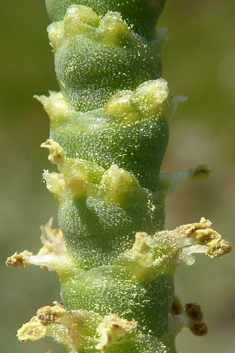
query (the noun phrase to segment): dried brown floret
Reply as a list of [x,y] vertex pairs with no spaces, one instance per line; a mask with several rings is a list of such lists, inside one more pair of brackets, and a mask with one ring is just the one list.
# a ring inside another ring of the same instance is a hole
[[188,237],[189,237],[193,236],[196,231],[200,229],[207,229],[211,227],[212,223],[208,220],[207,220],[203,217],[202,217],[199,222],[193,223],[188,224],[184,226],[185,228],[185,232]]
[[202,311],[201,306],[196,303],[189,303],[185,305],[185,310],[191,319],[195,322],[200,322],[202,321],[204,316]]
[[191,178],[195,180],[202,180],[210,176],[210,171],[206,165],[198,165],[198,166],[192,169],[191,172]]
[[232,250],[232,246],[231,243],[223,239],[220,240],[220,241],[208,247],[205,254],[209,257],[212,258],[218,257],[222,257],[224,255],[228,253]]
[[[54,302],[54,306],[45,306],[39,309],[36,316],[32,317],[30,321],[22,326],[18,331],[18,338],[23,342],[30,340],[34,341],[42,338],[45,336],[50,336],[62,343],[73,350],[78,349],[84,349],[91,345],[94,347],[98,340],[94,337],[95,329],[94,323],[95,324],[101,322],[101,318],[95,313],[81,310],[71,311],[67,311],[65,307],[62,303]],[[94,326],[91,330],[86,328],[90,325]],[[84,332],[84,327],[87,329]]]
[[16,253],[10,257],[8,257],[6,263],[8,267],[30,267],[31,265],[30,260],[29,262],[29,257],[33,254],[26,250],[18,254]]
[[197,336],[204,336],[208,333],[208,329],[207,325],[203,322],[198,323],[193,322],[190,326],[190,329],[193,334]]
[[37,316],[38,318],[44,326],[46,326],[56,322],[62,317],[66,314],[66,310],[63,306],[56,302],[54,303],[57,305],[53,306],[45,306],[37,310]]
[[221,239],[221,235],[217,232],[210,228],[206,229],[197,229],[193,235],[194,238],[196,243],[200,245],[208,245],[208,246],[216,243]]
[[28,340],[35,341],[42,338],[46,335],[46,329],[41,323],[37,316],[34,316],[30,321],[22,326],[17,332],[18,337],[21,342],[24,342]]
[[173,300],[172,305],[170,309],[170,315],[179,315],[183,313],[184,309],[178,296],[175,295]]

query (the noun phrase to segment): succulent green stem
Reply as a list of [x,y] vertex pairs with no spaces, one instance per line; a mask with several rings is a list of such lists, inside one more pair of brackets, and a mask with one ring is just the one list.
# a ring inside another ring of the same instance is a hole
[[175,336],[184,327],[189,327],[194,334],[203,335],[207,330],[200,307],[194,303],[182,307],[174,292],[174,271],[180,263],[193,264],[193,254],[202,252],[211,257],[219,257],[231,250],[231,245],[211,228],[211,222],[202,217],[199,222],[181,226],[171,231],[164,230],[165,211],[165,196],[178,188],[183,181],[190,179],[202,179],[210,175],[207,167],[202,165],[181,173],[166,174],[159,172],[169,139],[168,120],[180,102],[186,101],[185,97],[170,97],[167,83],[161,76],[161,51],[165,38],[165,30],[156,28],[157,21],[165,5],[165,0],[46,0],[47,10],[53,22],[48,27],[49,38],[54,52],[56,74],[61,92],[50,92],[50,96],[35,96],[43,105],[50,118],[50,138],[41,145],[49,151],[49,160],[58,167],[58,172],[45,171],[43,175],[48,189],[55,195],[58,207],[58,221],[60,229],[52,229],[52,219],[42,230],[43,247],[36,256],[26,251],[7,259],[10,267],[38,265],[58,273],[61,283],[61,296],[63,304],[57,303],[39,309],[36,315],[17,332],[21,341],[40,339],[46,335],[51,336],[64,345],[69,353],[92,353],[104,351],[108,353],[175,353]]

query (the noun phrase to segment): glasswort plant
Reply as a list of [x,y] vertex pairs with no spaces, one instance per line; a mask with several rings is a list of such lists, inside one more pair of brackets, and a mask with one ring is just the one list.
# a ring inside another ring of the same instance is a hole
[[179,104],[187,99],[183,96],[170,97],[167,83],[162,77],[161,51],[166,39],[166,29],[155,28],[166,0],[47,0],[46,5],[52,24],[47,28],[55,59],[55,70],[61,92],[50,92],[50,96],[36,96],[50,117],[50,138],[40,146],[49,151],[49,160],[58,167],[58,172],[44,171],[43,176],[49,191],[54,194],[58,205],[58,217],[59,229],[54,229],[52,219],[43,227],[41,239],[43,246],[37,255],[25,251],[8,258],[7,263],[10,267],[38,265],[51,271],[57,272],[61,282],[61,302],[40,308],[32,319],[18,330],[18,338],[23,342],[50,336],[63,345],[69,353],[92,353],[104,351],[109,353],[176,353],[175,336],[186,326],[197,336],[205,335],[207,331],[201,308],[197,303],[187,303],[184,307],[174,292],[174,273],[180,263],[193,264],[195,253],[203,253],[211,258],[220,257],[231,251],[231,244],[212,228],[211,222],[203,217],[198,222],[186,224],[169,231],[164,229],[164,201],[167,194],[175,192],[184,181],[191,179],[205,179],[210,173],[205,165],[172,174],[160,172],[169,137],[168,120]]

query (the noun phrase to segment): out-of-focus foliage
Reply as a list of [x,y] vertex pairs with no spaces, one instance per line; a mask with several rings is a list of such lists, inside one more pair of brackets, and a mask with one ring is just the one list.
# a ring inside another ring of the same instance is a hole
[[[48,136],[48,120],[41,106],[31,97],[35,94],[47,94],[48,90],[57,90],[53,64],[53,59],[47,38],[46,27],[49,23],[43,0],[3,1],[1,5],[0,40],[1,44],[0,59],[0,139],[1,143],[0,158],[1,184],[0,214],[1,232],[0,238],[1,264],[1,307],[0,344],[2,352],[33,353],[44,353],[51,347],[55,353],[63,352],[63,348],[46,339],[35,343],[20,344],[15,336],[16,330],[35,313],[36,308],[46,304],[51,305],[53,300],[59,300],[59,282],[54,273],[47,273],[33,268],[26,271],[19,269],[8,270],[4,264],[6,257],[18,250],[26,249],[36,252],[40,246],[40,224],[45,224],[56,211],[54,199],[46,190],[41,178],[42,170],[50,167],[44,152],[38,147]],[[178,225],[194,221],[204,216],[212,221],[216,229],[227,239],[234,244],[235,180],[234,158],[235,150],[235,121],[234,117],[235,103],[235,49],[234,45],[235,31],[235,4],[233,0],[224,1],[208,1],[169,0],[158,25],[168,27],[169,39],[163,55],[163,77],[169,82],[170,90],[174,95],[183,94],[189,97],[188,102],[181,105],[170,123],[171,139],[163,167],[165,171],[183,170],[205,162],[212,170],[212,176],[208,180],[196,183],[190,182],[182,187],[175,195],[168,197],[166,213],[166,226],[171,229]],[[177,291],[183,302],[199,301],[203,308],[210,331],[205,338],[195,338],[186,330],[178,336],[178,353],[186,353],[189,346],[191,353],[206,353],[234,352],[235,303],[234,258],[233,253],[223,259],[211,262],[207,257],[203,257],[192,268],[182,267],[178,270],[177,281]]]

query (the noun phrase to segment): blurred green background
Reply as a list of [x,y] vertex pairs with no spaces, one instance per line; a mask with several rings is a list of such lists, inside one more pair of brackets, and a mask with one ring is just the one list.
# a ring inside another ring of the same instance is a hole
[[[56,274],[44,271],[37,268],[23,269],[8,269],[5,265],[5,259],[16,251],[28,250],[36,253],[40,246],[40,233],[39,226],[46,223],[51,216],[56,217],[56,209],[53,197],[46,189],[42,179],[42,170],[52,168],[47,160],[47,153],[39,148],[40,144],[48,137],[48,119],[41,106],[33,97],[34,94],[48,94],[48,90],[58,90],[53,67],[53,58],[48,42],[46,30],[49,20],[42,0],[1,0],[0,41],[0,139],[1,143],[0,156],[1,183],[0,216],[1,231],[0,242],[1,259],[0,344],[2,353],[46,353],[50,347],[54,353],[62,353],[64,349],[47,338],[38,342],[21,344],[15,336],[16,330],[33,316],[40,306],[49,305],[55,300],[59,300],[60,286]],[[219,0],[168,0],[165,10],[159,22],[159,26],[168,27],[169,39],[163,54],[164,71],[163,76],[169,83],[171,94],[188,96],[188,102],[180,105],[175,115],[170,121],[171,139],[162,170],[170,172],[190,168],[205,162],[213,171],[210,179],[200,182],[188,182],[174,195],[168,197],[166,208],[166,227],[172,228],[184,223],[198,221],[202,215],[211,220],[215,228],[227,239],[235,244],[234,216],[235,212],[235,121],[234,117],[235,105],[235,4],[234,0],[223,1]],[[196,301],[202,305],[209,328],[208,336],[198,339],[185,329],[177,338],[178,353],[234,353],[235,339],[235,309],[234,252],[222,259],[211,260],[203,255],[197,257],[197,261],[193,267],[183,265],[178,269],[176,279],[176,290],[184,303]]]

